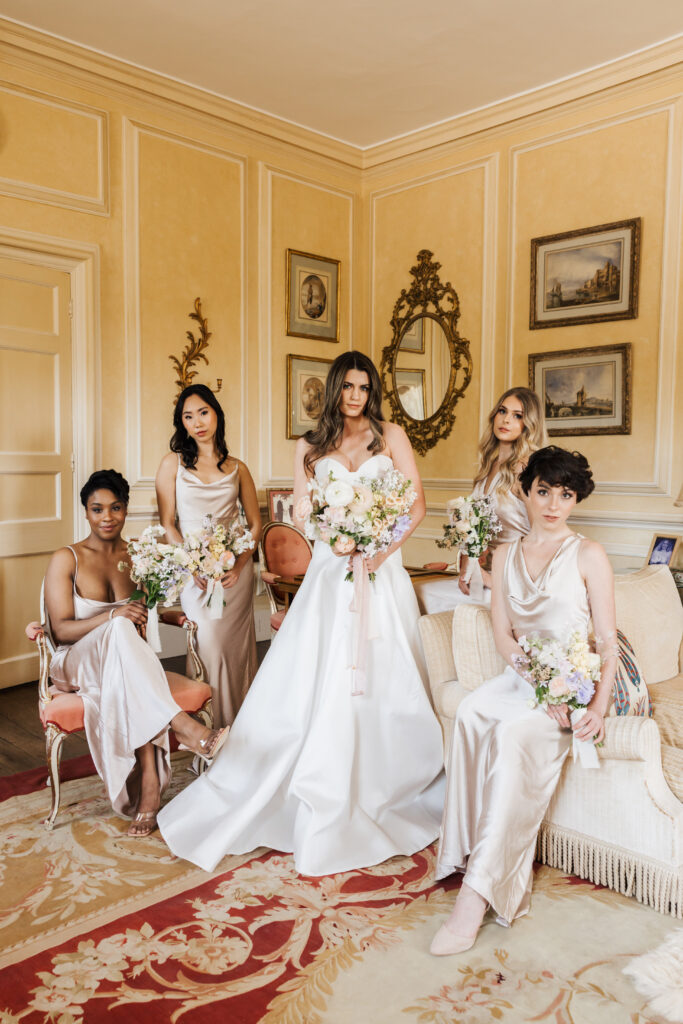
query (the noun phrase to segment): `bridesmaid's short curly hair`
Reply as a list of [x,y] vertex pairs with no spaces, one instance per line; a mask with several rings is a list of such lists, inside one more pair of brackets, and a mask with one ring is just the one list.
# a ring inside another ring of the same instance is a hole
[[577,502],[582,501],[591,494],[595,486],[588,461],[580,452],[570,451],[554,445],[549,445],[532,453],[525,468],[519,476],[519,482],[525,494],[529,494],[534,480],[538,479],[553,487],[562,486],[576,493]]
[[127,481],[120,473],[113,469],[96,471],[90,476],[80,491],[80,500],[85,509],[89,498],[95,491],[102,489],[109,490],[123,504],[128,505],[129,497],[129,485]]

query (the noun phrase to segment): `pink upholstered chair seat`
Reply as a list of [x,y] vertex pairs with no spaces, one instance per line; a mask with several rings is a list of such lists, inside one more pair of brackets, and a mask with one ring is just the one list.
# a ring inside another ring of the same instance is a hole
[[284,608],[272,614],[270,618],[270,622],[271,628],[275,631],[279,630],[285,617],[286,610]]
[[84,729],[84,708],[82,699],[77,693],[60,691],[51,685],[49,689],[53,699],[46,703],[39,703],[39,712],[42,725],[45,729],[50,722],[66,733],[78,732]]

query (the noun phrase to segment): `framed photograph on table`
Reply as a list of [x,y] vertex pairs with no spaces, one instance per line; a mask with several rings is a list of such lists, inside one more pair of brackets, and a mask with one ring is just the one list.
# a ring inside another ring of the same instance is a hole
[[313,427],[322,413],[326,380],[333,359],[313,358],[288,353],[287,360],[287,437],[291,439],[300,437]]
[[638,290],[641,220],[637,218],[531,239],[531,269],[530,328],[535,329],[635,318],[638,313]]
[[334,342],[339,342],[339,305],[340,261],[288,248],[287,259],[286,333],[291,336]]
[[629,343],[529,354],[529,387],[537,393],[544,408],[546,429],[550,436],[631,434],[632,353]]
[[400,404],[408,415],[414,420],[424,420],[426,404],[425,397],[425,369],[400,369],[396,368],[395,373],[396,390]]
[[681,541],[681,537],[677,535],[670,535],[662,533],[658,533],[653,536],[646,560],[646,565],[654,565],[663,564],[671,567],[674,563]]
[[293,488],[266,488],[266,493],[268,517],[268,522],[278,522],[293,525]]

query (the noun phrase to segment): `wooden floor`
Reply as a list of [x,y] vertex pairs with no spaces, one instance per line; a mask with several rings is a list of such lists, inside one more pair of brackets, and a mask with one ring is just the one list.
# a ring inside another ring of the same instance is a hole
[[[0,776],[6,776],[45,765],[45,739],[38,712],[38,682],[31,682],[20,686],[0,690]],[[64,741],[62,759],[77,757],[89,752],[84,734],[73,734]],[[164,659],[164,666],[169,670],[183,672],[185,658]],[[257,644],[259,665],[269,646],[269,640]]]

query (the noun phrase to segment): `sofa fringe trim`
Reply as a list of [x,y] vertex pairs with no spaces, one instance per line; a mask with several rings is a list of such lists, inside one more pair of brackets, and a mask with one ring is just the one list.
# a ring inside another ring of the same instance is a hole
[[629,897],[634,897],[640,902],[660,912],[679,918],[683,918],[683,873],[634,856],[627,851],[544,822],[537,838],[536,858],[540,862],[578,876]]

